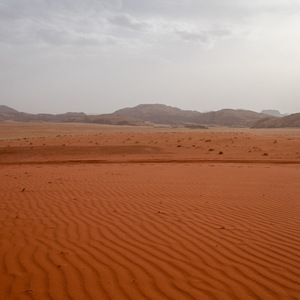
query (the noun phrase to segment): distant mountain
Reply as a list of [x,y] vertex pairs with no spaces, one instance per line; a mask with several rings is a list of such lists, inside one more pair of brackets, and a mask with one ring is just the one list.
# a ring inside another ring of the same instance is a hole
[[70,112],[63,114],[55,114],[57,115],[49,114],[31,114],[17,111],[4,105],[0,105],[0,121],[11,120],[9,121],[30,122],[70,122],[91,123],[117,125],[145,126],[146,125],[144,121],[138,120],[124,115],[114,114],[91,115],[87,115],[81,112]]
[[128,116],[135,118],[140,119],[144,121],[153,123],[158,124],[181,124],[186,122],[190,123],[194,123],[195,121],[201,114],[200,112],[187,110],[181,110],[181,109],[161,104],[142,104],[131,108],[124,108],[116,111],[115,113]]
[[19,113],[18,111],[11,108],[5,105],[0,105],[0,121],[3,120],[9,120],[13,118]]
[[159,124],[184,124],[188,123],[208,125],[231,126],[246,126],[252,122],[267,116],[264,114],[246,110],[242,110],[224,109],[219,111],[203,113],[197,112],[198,111],[185,110],[160,104],[142,104],[131,108],[126,108],[115,111],[117,113],[140,119],[144,121]]
[[184,126],[188,128],[206,128],[206,126],[224,126],[264,128],[277,127],[300,127],[300,113],[279,118],[256,112],[247,110],[242,110],[224,109],[219,111],[215,111],[203,113],[197,111],[187,110],[182,110],[178,108],[159,104],[142,104],[135,107],[121,109],[111,114],[91,115],[87,115],[82,112],[70,112],[62,114],[32,114],[21,112],[4,105],[0,105],[0,121],[5,121],[7,120],[25,122],[70,122],[91,123],[117,125],[143,126],[153,124],[163,124],[177,126]]
[[111,114],[91,115],[87,115],[88,123],[106,124],[111,125],[118,125],[137,126],[147,126],[148,124],[141,120],[124,115],[113,113]]
[[224,109],[219,111],[213,112],[209,112],[201,114],[201,115],[197,121],[197,123],[205,124],[208,125],[212,124],[222,126],[235,126],[248,127],[252,122],[260,119],[264,117],[266,117],[266,115],[252,111],[246,110],[245,110]]
[[0,105],[0,113],[7,114],[9,114],[18,113],[18,111],[9,107],[5,105]]
[[269,117],[263,118],[253,123],[251,127],[254,128],[277,128],[296,127],[300,127],[300,113],[296,113],[283,117]]
[[282,117],[286,115],[282,114],[277,110],[262,110],[261,113],[264,114],[277,117]]

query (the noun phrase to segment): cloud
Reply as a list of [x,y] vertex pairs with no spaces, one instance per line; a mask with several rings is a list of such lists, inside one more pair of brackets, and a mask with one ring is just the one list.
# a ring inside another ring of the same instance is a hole
[[[291,0],[245,0],[241,1],[235,0],[212,0],[208,1],[200,0],[151,0],[35,0],[28,2],[21,0],[1,0],[0,5],[0,44],[16,46],[21,45],[30,45],[34,47],[62,47],[61,51],[66,50],[65,46],[73,47],[79,52],[84,52],[89,47],[98,49],[115,48],[139,48],[141,52],[147,47],[152,50],[156,47],[160,49],[170,49],[170,45],[176,47],[181,43],[193,47],[211,48],[224,39],[232,38],[247,39],[261,38],[267,32],[265,19],[276,20],[294,13],[300,5]],[[270,21],[267,26],[274,27]]]
[[242,0],[163,0],[165,1],[157,0],[124,0],[123,7],[126,11],[138,14],[147,15],[166,16],[166,15],[179,18],[183,17],[186,18],[193,18],[191,17],[202,18],[207,17],[211,19],[222,19],[229,18],[237,19],[241,17],[250,16],[260,13],[273,12],[295,13],[295,11],[299,11],[300,5],[299,1],[289,0]]
[[289,14],[294,12],[300,5],[291,0],[276,0],[272,1],[264,0],[228,0],[224,1],[216,0],[167,0],[163,1],[155,0],[64,0],[32,0],[28,2],[21,0],[2,0],[0,4],[0,43],[16,45],[27,44],[37,45],[76,46],[104,47],[116,45],[125,47],[133,43],[141,45],[155,45],[158,41],[162,45],[166,42],[172,41],[197,44],[207,46],[211,46],[223,39],[237,34],[235,28],[244,26],[246,30],[250,32],[249,22],[258,22],[255,31],[260,24],[256,17],[262,14]]
[[[76,45],[97,46],[114,44],[117,38],[105,31],[106,19],[103,15],[106,6],[105,1],[92,1],[94,0],[83,1],[79,0],[75,1],[40,1],[36,0],[34,5],[30,5],[14,0],[10,2],[5,0],[0,9],[0,14],[1,18],[0,25],[0,43],[16,45],[26,45],[31,44],[37,46],[54,45],[58,46],[71,45]],[[92,5],[90,8],[88,4]]]
[[131,16],[127,14],[116,14],[114,15],[113,15],[109,18],[108,19],[110,23],[117,26],[121,28],[125,28],[127,29],[140,31],[149,28],[149,24],[146,23],[148,22],[138,21],[134,18]]
[[70,45],[68,46],[110,47],[116,45],[125,47],[139,44],[150,45],[159,42],[163,44],[165,39],[167,41],[174,40],[188,42],[198,42],[202,44],[211,44],[218,39],[218,30],[210,29],[198,29],[197,22],[183,20],[178,22],[171,20],[152,17],[143,19],[135,17],[128,13],[121,13],[122,1],[97,1],[91,0],[85,1],[81,0],[71,1],[48,1],[48,2],[36,0],[34,5],[26,5],[21,1],[14,0],[11,2],[5,0],[0,8],[1,20],[0,43],[4,44],[19,45],[52,46],[50,45],[61,46]]
[[175,32],[181,39],[187,42],[199,42],[203,44],[211,45],[216,41],[223,38],[228,37],[232,34],[230,30],[222,29],[210,29],[206,30],[202,29],[204,30],[192,31],[187,31],[179,30]]

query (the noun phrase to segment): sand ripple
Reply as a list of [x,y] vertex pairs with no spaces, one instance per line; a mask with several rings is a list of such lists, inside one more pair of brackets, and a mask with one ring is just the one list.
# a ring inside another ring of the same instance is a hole
[[0,218],[0,265],[1,299],[216,299],[300,299],[300,217],[299,187],[300,169],[299,165],[235,164],[203,164],[196,162],[181,164],[168,163],[62,164],[1,166],[0,177],[6,183],[1,185]]

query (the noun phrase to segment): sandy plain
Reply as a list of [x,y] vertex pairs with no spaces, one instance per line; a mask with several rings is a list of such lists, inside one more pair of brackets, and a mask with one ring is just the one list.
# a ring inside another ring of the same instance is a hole
[[214,128],[207,130],[193,130],[169,128],[155,128],[119,127],[79,124],[40,124],[0,123],[0,299],[300,299],[300,129],[261,130]]

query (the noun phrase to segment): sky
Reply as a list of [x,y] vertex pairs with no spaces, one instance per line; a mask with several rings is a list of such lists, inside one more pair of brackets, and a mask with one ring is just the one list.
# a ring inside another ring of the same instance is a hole
[[111,113],[118,109],[148,103],[159,103],[190,110],[204,112],[227,108],[260,111],[264,109],[276,109],[283,113],[300,112],[300,0],[23,0],[0,0],[0,103],[24,112],[45,113],[84,112],[90,114]]

